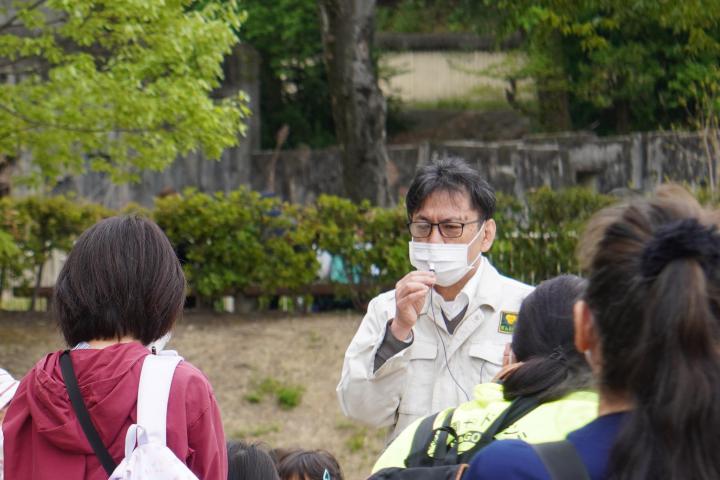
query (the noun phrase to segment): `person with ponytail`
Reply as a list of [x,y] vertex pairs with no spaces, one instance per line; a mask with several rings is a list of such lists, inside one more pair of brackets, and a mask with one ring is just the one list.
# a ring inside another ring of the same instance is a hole
[[[569,432],[596,418],[597,395],[589,390],[592,382],[592,373],[584,356],[574,349],[572,308],[584,289],[585,282],[577,276],[564,275],[543,282],[524,299],[516,319],[511,348],[507,353],[506,366],[499,375],[499,382],[476,385],[473,400],[426,418],[434,417],[433,428],[439,428],[449,419],[449,426],[457,436],[456,450],[459,456],[476,446],[489,426],[508,409],[515,399],[532,399],[534,409],[497,433],[497,438],[521,438],[536,442],[541,442],[561,439]],[[416,435],[421,435],[421,424],[426,419],[419,419],[407,427],[386,449],[373,468],[373,473],[386,469],[413,466],[409,459]],[[443,463],[443,459],[439,459],[435,445],[440,437],[436,432],[429,447],[428,455]]]
[[[621,480],[640,479],[699,480],[720,478],[720,457],[716,452],[720,439],[720,253],[719,214],[702,208],[688,192],[676,185],[664,185],[652,199],[637,199],[620,206],[609,207],[592,218],[581,240],[579,257],[589,276],[585,296],[574,306],[575,344],[589,358],[597,381],[600,398],[598,419],[567,436],[565,462],[577,461],[587,478]],[[560,479],[561,475],[548,473],[554,466],[545,455],[542,461],[537,450],[524,442],[500,440],[476,455],[466,479]]]

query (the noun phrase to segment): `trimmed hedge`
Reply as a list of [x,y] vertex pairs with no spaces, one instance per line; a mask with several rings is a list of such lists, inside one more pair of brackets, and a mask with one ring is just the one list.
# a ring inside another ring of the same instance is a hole
[[[358,308],[382,290],[390,288],[411,269],[408,258],[408,235],[404,206],[388,209],[372,207],[367,203],[357,204],[339,197],[322,196],[311,206],[294,205],[242,188],[227,194],[205,194],[192,189],[158,199],[152,211],[131,205],[124,211],[150,215],[164,230],[175,247],[186,273],[190,290],[207,305],[224,296],[242,294],[249,289],[262,292],[267,298],[279,292],[298,296],[309,295],[312,284],[331,282],[334,295],[351,299]],[[592,213],[614,201],[613,197],[597,194],[585,189],[575,188],[561,191],[542,189],[530,193],[524,202],[499,194],[497,215],[498,235],[488,257],[502,273],[529,283],[535,283],[563,272],[578,272],[575,249],[583,224]],[[22,272],[34,271],[36,275],[52,250],[68,251],[78,234],[99,219],[114,213],[96,205],[82,203],[66,197],[31,197],[22,199],[0,198],[0,281],[6,285],[9,278],[28,283],[31,279]],[[318,279],[319,255],[332,256],[332,273],[328,279]]]

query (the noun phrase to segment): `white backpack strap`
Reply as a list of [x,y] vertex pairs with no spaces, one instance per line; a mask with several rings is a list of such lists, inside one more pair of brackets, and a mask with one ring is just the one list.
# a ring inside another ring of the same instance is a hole
[[159,355],[146,355],[143,365],[140,378],[137,405],[137,422],[147,434],[150,442],[166,445],[166,429],[167,411],[170,389],[175,368],[182,359],[179,355],[163,352]]

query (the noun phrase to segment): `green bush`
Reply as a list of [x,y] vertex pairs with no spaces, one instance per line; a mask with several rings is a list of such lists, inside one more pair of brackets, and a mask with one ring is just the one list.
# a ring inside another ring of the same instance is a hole
[[[223,296],[246,293],[249,288],[261,293],[264,305],[274,294],[289,298],[304,297],[304,303],[309,304],[310,285],[319,282],[330,282],[336,296],[350,298],[358,309],[363,309],[369,299],[381,291],[389,289],[410,270],[405,210],[403,206],[386,209],[327,195],[320,196],[314,204],[306,206],[294,205],[243,188],[229,193],[206,194],[192,190],[158,199],[152,211],[136,206],[126,207],[125,212],[151,214],[172,241],[183,264],[190,291],[210,306]],[[577,188],[558,191],[542,188],[528,194],[525,201],[498,194],[497,237],[487,257],[505,275],[533,284],[561,273],[578,271],[575,250],[582,227],[591,214],[614,201],[612,197]],[[65,197],[29,197],[20,199],[0,198],[0,284],[12,278],[30,283],[31,277],[23,277],[24,272],[32,272],[37,282],[43,265],[53,250],[68,251],[79,234],[90,225],[112,212],[96,205],[81,203]],[[318,257],[323,251],[333,256],[333,266],[329,279],[317,279]],[[695,194],[701,201],[718,204],[718,195],[699,189]],[[287,393],[287,402],[292,403],[293,394]]]
[[[34,273],[34,287],[30,309],[33,310],[44,266],[54,250],[68,252],[79,235],[86,229],[102,218],[111,215],[111,211],[99,205],[80,201],[63,196],[42,197],[37,195],[13,200],[5,200],[13,205],[8,207],[14,217],[14,224],[16,245],[24,258],[14,265],[9,265],[9,270],[16,272],[32,269]],[[21,272],[18,277],[26,283],[28,279]]]
[[242,188],[228,194],[218,193],[213,195],[187,190],[181,195],[172,195],[156,200],[154,217],[174,245],[182,262],[190,286],[195,293],[209,302],[224,295],[236,295],[249,286],[260,287],[261,291],[270,293],[281,287],[299,291],[303,286],[312,283],[317,269],[317,261],[311,246],[311,234],[303,225],[297,226],[302,211],[299,207],[282,203],[277,198],[264,198],[258,193]]
[[7,286],[8,280],[21,278],[25,270],[29,269],[31,265],[28,257],[26,257],[20,246],[25,240],[26,236],[26,229],[21,226],[24,224],[22,216],[16,207],[16,203],[11,197],[0,198],[0,291]]
[[513,197],[498,196],[499,211],[496,220],[498,224],[498,233],[494,244],[488,255],[494,265],[502,272],[514,278],[533,284],[562,273],[577,273],[579,269],[575,253],[578,240],[584,224],[592,214],[613,202],[615,198],[605,195],[598,194],[583,188],[574,188],[558,191],[545,187],[529,193],[526,206]]
[[391,287],[401,277],[410,270],[407,242],[409,238],[405,224],[407,218],[403,207],[389,209],[373,208],[367,201],[357,204],[347,199],[326,195],[318,197],[316,204],[307,208],[305,220],[311,231],[315,232],[315,248],[319,251],[325,251],[332,255],[335,268],[331,269],[330,281],[335,287],[337,295],[350,297],[357,307],[361,307],[382,289]]

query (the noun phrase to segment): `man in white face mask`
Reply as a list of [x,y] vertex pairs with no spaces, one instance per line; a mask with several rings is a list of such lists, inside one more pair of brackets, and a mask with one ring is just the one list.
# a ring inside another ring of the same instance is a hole
[[367,313],[346,352],[341,379],[337,389],[340,405],[346,415],[376,426],[392,427],[390,440],[415,419],[470,400],[474,385],[492,380],[502,367],[504,349],[510,341],[517,312],[523,299],[532,291],[532,287],[500,275],[482,254],[491,248],[496,232],[494,191],[477,172],[460,159],[443,159],[421,169],[413,180],[406,198],[410,232],[409,253],[411,263],[416,269],[398,281],[395,290],[381,294],[370,302]]

